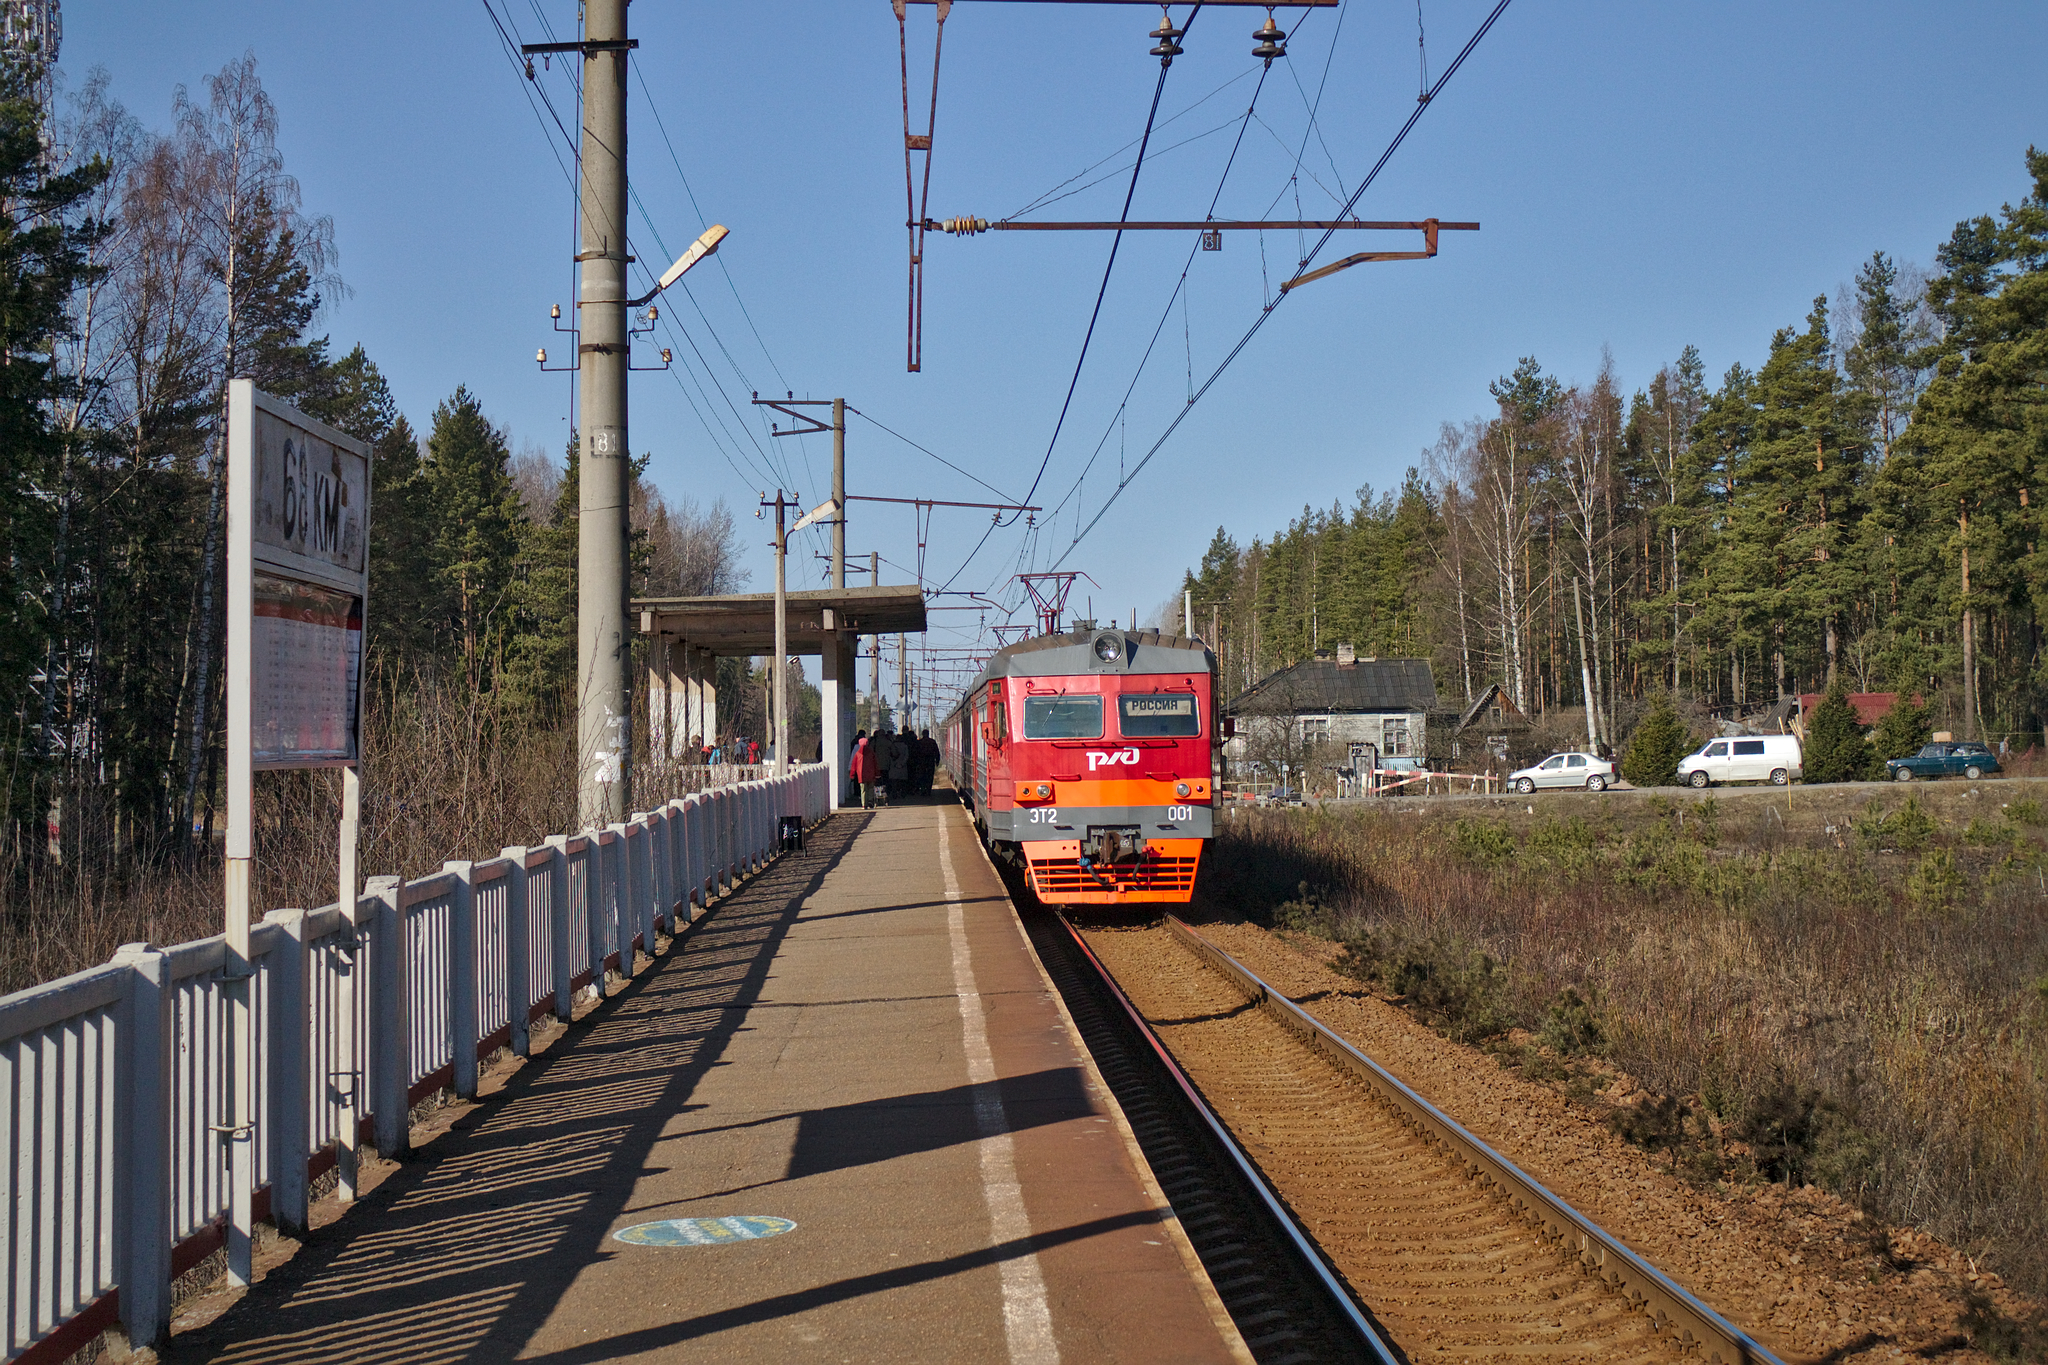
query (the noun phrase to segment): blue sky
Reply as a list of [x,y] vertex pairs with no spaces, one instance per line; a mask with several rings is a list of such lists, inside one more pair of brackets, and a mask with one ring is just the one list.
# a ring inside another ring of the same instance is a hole
[[[2023,149],[2048,140],[2048,5],[1895,3],[1658,5],[1516,0],[1358,204],[1360,217],[1479,219],[1481,233],[1448,235],[1435,261],[1357,267],[1292,295],[1085,540],[1073,536],[1237,339],[1297,254],[1293,235],[1230,234],[1222,253],[1195,253],[1184,301],[1160,324],[1191,244],[1176,233],[1126,236],[1062,437],[1046,452],[1111,246],[1107,234],[999,234],[928,241],[924,372],[904,373],[905,210],[897,23],[884,0],[739,6],[640,0],[630,134],[637,251],[656,268],[713,220],[733,235],[665,306],[678,371],[634,376],[631,434],[663,493],[750,511],[759,489],[794,484],[807,503],[824,495],[831,457],[825,440],[773,440],[747,404],[748,390],[835,396],[1021,499],[1044,460],[1042,527],[989,529],[986,513],[939,511],[922,554],[926,582],[1000,592],[1009,573],[1066,558],[1098,616],[1152,613],[1220,524],[1244,541],[1276,530],[1303,507],[1395,485],[1444,423],[1482,412],[1488,383],[1529,353],[1569,381],[1591,379],[1606,346],[1631,388],[1692,342],[1715,377],[1843,284],[1874,249],[1925,264],[1956,221],[2024,194]],[[333,216],[348,293],[322,319],[338,349],[364,343],[418,426],[461,383],[514,438],[558,452],[569,428],[570,376],[538,376],[534,348],[561,352],[547,308],[571,303],[572,207],[564,144],[505,53],[483,0],[422,6],[359,1],[348,5],[74,3],[65,10],[64,70],[106,66],[116,95],[150,127],[167,128],[172,95],[251,47],[281,115],[281,146],[310,211]],[[931,195],[932,215],[1009,216],[1090,166],[1079,186],[1127,166],[1158,76],[1147,8],[962,2],[948,20]],[[1341,10],[1281,11],[1292,54],[1269,73],[1216,212],[1228,216],[1331,216],[1413,108],[1419,79],[1416,6],[1406,0],[1346,0]],[[1264,11],[1211,8],[1197,18],[1169,75],[1132,215],[1197,219],[1206,213],[1259,74],[1249,35]],[[850,492],[987,501],[988,491],[858,418],[849,431]],[[855,504],[848,545],[889,559],[884,581],[912,582],[921,558],[908,508]],[[1422,0],[1432,79],[1492,7],[1477,0]],[[572,37],[578,11],[568,0],[490,0],[524,41]],[[1031,217],[1115,218],[1129,180],[1126,170]],[[921,121],[932,9],[912,6],[912,100]],[[744,524],[755,586],[773,581],[766,536]],[[573,132],[573,92],[559,66],[540,81]],[[974,612],[949,612],[934,644],[971,636]],[[1346,235],[1320,258],[1398,244]],[[792,582],[819,581],[809,547],[792,557]]]

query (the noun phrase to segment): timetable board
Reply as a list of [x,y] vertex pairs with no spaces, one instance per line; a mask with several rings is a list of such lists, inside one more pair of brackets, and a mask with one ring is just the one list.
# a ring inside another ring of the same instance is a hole
[[367,601],[371,467],[369,447],[237,379],[229,387],[229,725],[236,739],[245,741],[247,770],[352,766],[360,759],[364,629]]
[[254,574],[250,675],[253,763],[260,768],[353,760],[357,757],[363,629],[362,599],[350,593],[260,573]]

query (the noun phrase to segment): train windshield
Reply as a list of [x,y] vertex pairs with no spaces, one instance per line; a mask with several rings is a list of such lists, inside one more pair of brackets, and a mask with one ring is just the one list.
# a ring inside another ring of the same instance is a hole
[[1171,737],[1191,737],[1199,734],[1199,721],[1196,708],[1196,698],[1191,694],[1153,694],[1149,695],[1126,695],[1119,698],[1122,737],[1130,738]]
[[1024,738],[1029,739],[1094,739],[1103,736],[1102,700],[1100,696],[1026,697],[1024,704]]

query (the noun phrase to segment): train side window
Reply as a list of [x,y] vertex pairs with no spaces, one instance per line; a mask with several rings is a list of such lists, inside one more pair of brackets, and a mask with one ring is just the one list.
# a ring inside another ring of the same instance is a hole
[[1095,739],[1103,736],[1103,716],[1102,697],[1095,695],[1026,697],[1024,703],[1024,738],[1028,740],[1049,739]]
[[1200,729],[1195,696],[1190,693],[1174,694],[1127,694],[1119,698],[1121,735],[1126,738],[1191,737],[1199,735]]
[[1007,737],[1006,708],[1002,702],[996,700],[990,707],[989,718],[993,743],[1002,744]]

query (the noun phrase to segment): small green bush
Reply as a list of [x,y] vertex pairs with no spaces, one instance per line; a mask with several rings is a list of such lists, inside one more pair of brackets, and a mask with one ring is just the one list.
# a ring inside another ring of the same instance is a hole
[[1452,831],[1452,846],[1459,855],[1473,862],[1489,866],[1512,860],[1517,850],[1515,838],[1504,822],[1472,820],[1461,818],[1454,823]]
[[1945,849],[1938,849],[1923,856],[1907,879],[1907,892],[1917,909],[1930,914],[1939,913],[1954,903],[1966,882],[1951,853]]
[[1424,1020],[1457,1042],[1477,1042],[1506,1033],[1516,1023],[1508,1003],[1509,971],[1487,954],[1473,950],[1458,939],[1437,935],[1415,941],[1369,934],[1350,939],[1333,967],[1345,976],[1377,982]]
[[1758,1173],[1766,1179],[1780,1180],[1789,1185],[1808,1183],[1824,1134],[1838,1114],[1836,1107],[1819,1093],[1779,1077],[1770,1087],[1750,1098],[1734,1134],[1748,1146]]
[[2001,822],[1995,823],[1974,817],[1962,833],[1964,841],[1974,846],[1991,847],[2009,843],[2015,836],[2016,832],[2011,826]]
[[1334,908],[1329,904],[1328,893],[1320,888],[1313,888],[1304,880],[1298,885],[1296,898],[1281,903],[1274,911],[1274,922],[1277,928],[1328,937],[1333,931],[1336,919]]
[[2006,809],[2007,818],[2016,824],[2037,825],[2044,823],[2043,809],[2038,801],[2031,797],[2022,797],[2009,803]]
[[1858,836],[1868,847],[1914,852],[1922,848],[1939,828],[1938,823],[1927,812],[1916,796],[1909,796],[1897,811],[1885,811],[1880,799],[1873,798],[1851,822]]
[[1636,787],[1672,786],[1677,784],[1677,765],[1693,748],[1691,736],[1668,695],[1659,692],[1651,697],[1649,709],[1632,734],[1622,764],[1622,776]]
[[1575,988],[1566,987],[1550,1002],[1538,1033],[1539,1042],[1564,1056],[1599,1055],[1607,1050],[1609,1040],[1607,1027],[1596,1004],[1581,997]]

